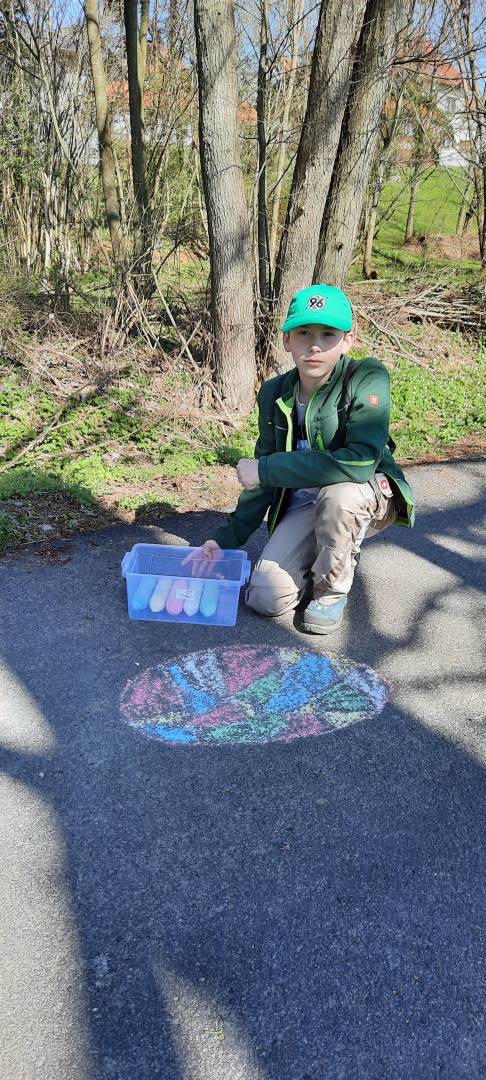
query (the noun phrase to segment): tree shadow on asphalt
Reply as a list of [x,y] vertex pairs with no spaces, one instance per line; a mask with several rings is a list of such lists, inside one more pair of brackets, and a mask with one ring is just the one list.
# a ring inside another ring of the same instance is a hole
[[[76,617],[67,627],[61,616],[73,605],[73,583],[61,565],[44,568],[44,593],[33,602],[20,587],[22,563],[10,567],[11,606],[3,623],[2,655],[7,666],[35,700],[55,736],[56,751],[45,755],[4,749],[0,767],[53,809],[63,833],[67,900],[77,923],[87,999],[93,1063],[90,1080],[227,1080],[320,1080],[324,1078],[478,1076],[486,1071],[484,1013],[484,821],[478,812],[486,797],[486,772],[474,758],[390,703],[379,716],[327,736],[264,745],[173,748],[141,737],[119,721],[119,696],[126,680],[174,655],[228,644],[228,630],[180,627],[177,639],[147,623],[127,623],[124,594],[112,586],[125,545],[154,537],[149,529],[111,531],[96,550],[81,538],[74,546]],[[392,640],[372,623],[364,566],[353,589],[344,654],[366,663],[418,646],[425,608],[414,612],[406,634]],[[440,556],[433,535],[466,537],[453,509],[447,514],[424,514],[414,535],[395,528],[372,545],[392,543],[431,563]],[[262,621],[242,607],[232,639],[239,644],[296,645],[296,633],[280,621]],[[166,533],[201,542],[210,516],[193,514],[166,520]],[[474,558],[447,550],[447,566],[466,588],[476,578]],[[328,647],[307,636],[297,643],[322,652]],[[30,612],[29,647],[17,632]],[[250,545],[251,555],[261,546],[261,534]]]

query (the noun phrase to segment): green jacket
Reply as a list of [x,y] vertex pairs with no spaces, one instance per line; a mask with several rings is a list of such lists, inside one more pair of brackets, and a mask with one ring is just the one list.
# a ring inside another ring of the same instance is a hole
[[289,489],[317,487],[344,482],[367,483],[378,470],[386,475],[393,490],[398,507],[397,524],[412,527],[414,520],[413,495],[401,469],[395,462],[387,445],[389,437],[390,385],[388,370],[373,356],[360,361],[350,379],[348,393],[347,420],[340,404],[343,388],[343,377],[349,362],[349,357],[341,357],[328,381],[314,392],[308,403],[305,422],[310,451],[293,451],[293,409],[298,379],[297,368],[288,372],[279,388],[280,375],[262,384],[257,399],[259,410],[259,436],[254,451],[259,463],[260,487],[242,492],[235,510],[215,533],[214,538],[222,548],[240,548],[260,525],[268,511],[268,530],[270,535],[286,511]]

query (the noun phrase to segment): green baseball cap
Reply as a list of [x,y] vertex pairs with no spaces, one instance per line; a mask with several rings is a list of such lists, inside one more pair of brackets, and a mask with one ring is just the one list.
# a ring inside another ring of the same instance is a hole
[[307,324],[320,324],[332,327],[346,332],[351,331],[353,319],[351,306],[347,297],[339,288],[322,284],[316,284],[298,291],[293,297],[290,303],[286,319],[281,328],[283,333]]

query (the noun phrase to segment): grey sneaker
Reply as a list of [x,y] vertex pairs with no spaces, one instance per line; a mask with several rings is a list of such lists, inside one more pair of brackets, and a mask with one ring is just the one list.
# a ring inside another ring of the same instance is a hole
[[347,598],[344,595],[334,602],[325,604],[320,601],[315,599],[310,602],[304,611],[303,620],[303,629],[311,633],[322,634],[326,634],[331,633],[341,625]]

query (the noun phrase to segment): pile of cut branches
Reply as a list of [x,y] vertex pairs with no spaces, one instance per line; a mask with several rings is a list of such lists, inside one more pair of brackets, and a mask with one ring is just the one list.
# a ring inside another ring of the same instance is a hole
[[358,286],[350,290],[355,311],[358,317],[358,343],[376,348],[376,333],[387,340],[386,353],[393,359],[404,359],[425,367],[430,367],[430,362],[437,358],[437,343],[434,339],[432,349],[406,332],[411,323],[435,326],[443,330],[460,331],[466,338],[479,340],[484,336],[486,329],[486,284],[473,284],[454,289],[450,284],[438,283],[428,283],[408,295],[392,296],[380,293],[371,298]]
[[458,289],[452,289],[449,285],[441,283],[428,284],[407,296],[393,297],[381,295],[360,305],[360,315],[371,322],[376,321],[387,325],[398,324],[408,321],[434,322],[448,329],[458,329],[479,336],[484,333],[486,326],[486,280],[485,283],[463,286]]

